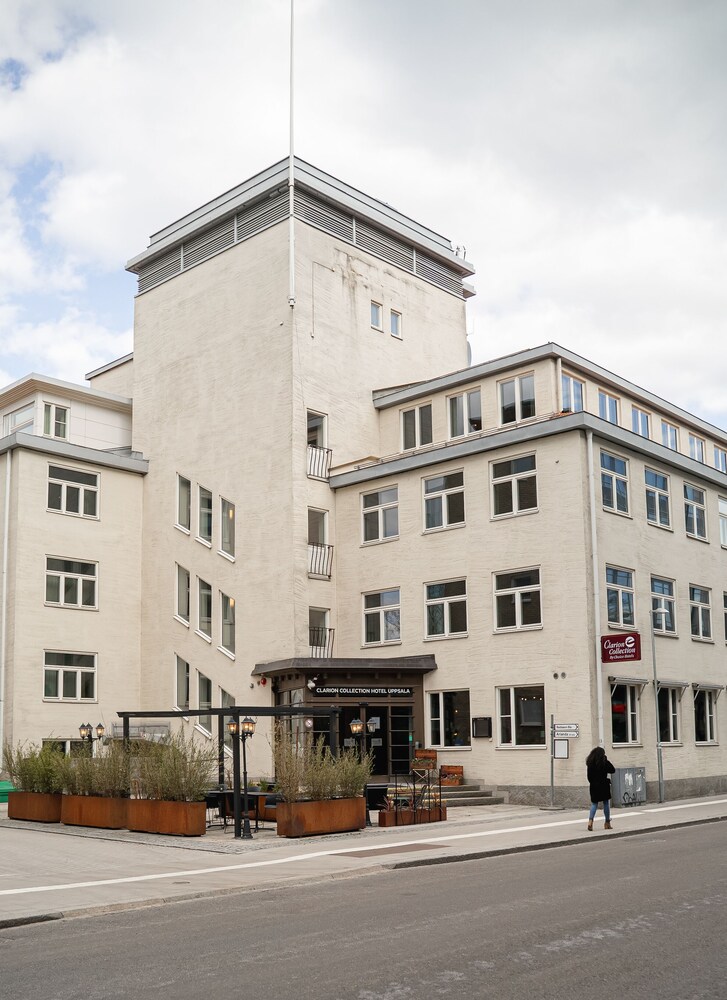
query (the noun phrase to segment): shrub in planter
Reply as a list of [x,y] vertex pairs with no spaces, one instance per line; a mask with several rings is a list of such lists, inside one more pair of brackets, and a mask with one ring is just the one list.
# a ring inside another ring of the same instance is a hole
[[66,824],[118,829],[125,827],[129,786],[129,756],[126,746],[120,741],[112,741],[103,746],[99,746],[95,756],[88,752],[75,757],[64,757],[62,766],[64,793],[62,801],[61,822]]
[[60,818],[62,779],[61,767],[62,755],[54,747],[46,745],[39,748],[34,745],[21,744],[13,749],[7,742],[3,749],[3,764],[16,790],[8,793],[8,818],[50,822],[58,822]]

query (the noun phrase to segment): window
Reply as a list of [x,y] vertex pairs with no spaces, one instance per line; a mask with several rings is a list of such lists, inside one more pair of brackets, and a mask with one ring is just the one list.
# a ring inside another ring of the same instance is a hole
[[188,570],[177,564],[177,581],[176,602],[175,615],[189,625],[190,611],[190,574]]
[[198,578],[198,631],[211,640],[212,605],[212,592],[210,584]]
[[176,705],[177,709],[182,710],[189,709],[190,705],[189,699],[190,689],[190,664],[176,654]]
[[363,495],[362,499],[363,517],[363,542],[381,541],[397,537],[399,532],[398,521],[398,487],[394,486]]
[[645,471],[646,499],[647,522],[662,527],[670,528],[669,477],[648,468]]
[[628,472],[627,461],[605,452],[601,452],[601,462],[602,504],[605,509],[624,514],[628,514],[629,510],[628,499]]
[[45,603],[68,607],[78,607],[86,609],[93,609],[97,607],[96,590],[97,564],[52,557],[47,557],[46,586]]
[[500,688],[498,692],[499,736],[500,746],[546,746],[544,689],[541,685],[529,687],[514,687]]
[[638,685],[617,683],[612,685],[611,700],[612,744],[639,743],[638,708],[640,689]]
[[381,304],[371,300],[370,311],[370,321],[372,327],[378,330],[383,330],[383,308]]
[[449,430],[451,438],[473,433],[482,430],[481,394],[479,388],[457,396],[449,397]]
[[191,523],[191,484],[189,480],[179,475],[177,477],[177,525],[189,532]]
[[661,423],[662,431],[662,444],[671,450],[675,451],[679,451],[678,434],[678,428],[664,419]]
[[235,505],[221,497],[220,506],[220,535],[221,551],[226,555],[232,558],[235,556]]
[[633,432],[645,438],[650,438],[650,414],[634,406],[632,408],[632,428]]
[[62,439],[66,439],[68,435],[68,408],[45,402],[44,409],[44,435]]
[[695,692],[694,703],[695,743],[712,743],[716,741],[715,717],[716,713],[716,691],[700,689]]
[[634,614],[634,604],[633,575],[632,571],[610,567],[606,567],[608,623],[612,625],[623,626],[633,626],[635,621]]
[[714,446],[714,464],[716,469],[724,473],[727,473],[727,451],[717,446]]
[[720,541],[721,545],[727,547],[727,498],[718,498],[718,513],[719,519]]
[[392,309],[390,312],[390,331],[391,335],[398,338],[402,338],[402,313]]
[[727,593],[724,593],[723,596],[724,620],[724,630],[725,642],[727,642]]
[[676,634],[676,627],[674,590],[674,581],[651,576],[652,621],[653,631],[665,634]]
[[224,650],[234,655],[235,651],[235,599],[221,592],[221,645]]
[[432,411],[431,402],[424,405],[402,412],[402,429],[403,451],[427,445],[432,443]]
[[364,595],[364,645],[400,641],[400,594],[399,587],[387,590]]
[[[220,688],[220,708],[229,708],[235,705],[235,700],[233,696],[222,688]],[[232,753],[232,737],[228,730],[226,725],[224,725],[223,730],[224,734],[223,739],[226,748]],[[230,720],[225,718],[225,723]]]
[[333,635],[333,629],[329,628],[329,609],[309,607],[309,644],[311,657],[329,657],[332,651]]
[[[198,708],[201,710],[209,710],[212,706],[212,683],[210,679],[201,673],[198,673]],[[203,728],[206,732],[211,734],[212,730],[212,715],[198,715],[198,725]]]
[[495,574],[495,630],[521,630],[542,626],[540,572],[537,568]]
[[327,419],[325,415],[311,411],[307,411],[307,476],[314,479],[327,480],[329,475],[331,462],[331,452],[327,445]]
[[692,638],[696,639],[711,640],[712,636],[711,626],[710,589],[690,585],[689,591],[690,597],[690,618]]
[[493,517],[524,512],[537,509],[537,489],[535,472],[536,464],[535,455],[530,455],[491,464],[492,479],[492,505]]
[[685,483],[684,487],[685,509],[685,526],[687,535],[706,541],[706,503],[704,491],[693,486]]
[[535,416],[535,398],[534,375],[530,374],[499,383],[501,423],[504,424],[527,419]]
[[572,376],[563,373],[561,378],[562,400],[562,407],[563,411],[574,412],[580,412],[584,410],[585,387],[584,383]]
[[312,577],[331,578],[333,554],[333,546],[327,544],[328,511],[308,507],[308,572]]
[[48,509],[78,516],[96,518],[98,509],[98,475],[51,465],[49,469],[48,492]]
[[16,431],[28,430],[32,432],[34,422],[35,408],[35,403],[30,403],[10,413],[5,415],[3,423],[3,433],[6,435]]
[[682,689],[665,686],[661,686],[658,691],[659,737],[660,743],[678,743],[680,738],[679,731],[679,703]]
[[465,523],[463,472],[460,471],[424,480],[424,496],[425,530],[431,530]]
[[611,395],[603,390],[599,389],[598,397],[599,405],[599,416],[603,419],[613,424],[618,424],[618,406],[619,402],[618,398]]
[[312,447],[318,448],[322,448],[326,447],[326,419],[325,415],[311,411],[307,411],[307,444]]
[[96,701],[96,655],[90,653],[44,651],[44,699],[64,701]]
[[689,434],[689,453],[691,458],[702,463],[705,463],[705,444],[704,440],[692,434]]
[[427,584],[425,588],[426,618],[426,638],[446,637],[467,634],[467,616],[466,583],[465,579],[441,583]]
[[199,489],[199,538],[207,543],[211,545],[212,539],[212,493],[208,490],[200,486]]
[[468,690],[456,691],[430,692],[429,697],[430,719],[430,743],[432,747],[457,747],[470,746],[470,696]]

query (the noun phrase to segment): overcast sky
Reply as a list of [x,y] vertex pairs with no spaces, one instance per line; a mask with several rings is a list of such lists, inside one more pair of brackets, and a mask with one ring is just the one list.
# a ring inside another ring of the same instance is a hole
[[[553,340],[727,429],[727,127],[727,2],[721,0],[296,0],[296,154],[451,238],[476,267],[476,297],[467,305],[474,362]],[[124,263],[147,246],[149,234],[288,154],[289,0],[0,0],[0,385],[33,371],[79,382],[87,371],[132,350],[134,277],[124,272]]]

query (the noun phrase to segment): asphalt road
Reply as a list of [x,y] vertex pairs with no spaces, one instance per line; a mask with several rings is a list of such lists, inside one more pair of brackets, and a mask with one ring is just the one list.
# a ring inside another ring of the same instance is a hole
[[656,998],[663,1000],[724,1000],[727,996],[727,859],[724,824],[718,823],[489,859],[379,873],[261,891],[252,891],[0,931],[0,996],[22,1000],[115,1000],[119,998],[178,1000],[222,995],[280,1000],[423,1000],[471,998],[581,1000]]

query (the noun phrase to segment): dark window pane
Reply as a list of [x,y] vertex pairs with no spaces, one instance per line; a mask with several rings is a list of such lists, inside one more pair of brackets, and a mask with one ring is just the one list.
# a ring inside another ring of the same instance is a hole
[[529,477],[517,481],[518,493],[518,506],[521,511],[533,509],[537,507],[537,486],[535,477]]
[[453,494],[448,494],[447,499],[448,524],[452,524],[463,523],[465,519],[464,506],[464,492],[458,492]]
[[466,601],[456,601],[449,604],[449,629],[450,633],[463,633],[467,631],[467,608]]
[[512,491],[512,483],[509,481],[495,484],[493,489],[494,511],[495,516],[513,512]]

